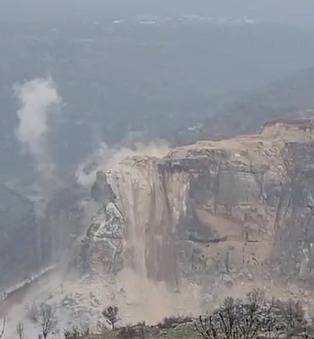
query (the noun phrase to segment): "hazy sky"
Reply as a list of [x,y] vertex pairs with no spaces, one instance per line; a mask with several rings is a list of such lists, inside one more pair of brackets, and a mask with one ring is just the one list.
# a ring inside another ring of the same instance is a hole
[[314,28],[314,0],[0,0],[0,20],[28,20],[26,21],[51,20],[99,20],[107,17],[149,14],[154,15],[178,15],[186,13],[193,14],[191,13],[218,16],[251,16],[259,19]]

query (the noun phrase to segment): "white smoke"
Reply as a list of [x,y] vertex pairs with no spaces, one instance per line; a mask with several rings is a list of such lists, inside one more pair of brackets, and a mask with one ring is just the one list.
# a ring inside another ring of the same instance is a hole
[[61,103],[61,99],[59,95],[54,82],[49,78],[37,78],[22,84],[18,84],[14,86],[14,91],[20,105],[20,109],[16,112],[19,120],[19,124],[15,131],[16,136],[22,147],[23,151],[31,156],[33,160],[39,176],[38,184],[41,197],[46,199],[57,182],[55,171],[55,166],[50,153],[48,140],[50,129],[50,125],[51,117],[59,112],[59,107]]
[[105,142],[100,142],[94,153],[79,165],[76,174],[77,183],[85,187],[90,187],[95,181],[97,171],[106,171],[111,169],[115,169],[118,164],[125,158],[136,156],[145,156],[161,158],[167,155],[169,151],[169,145],[164,141],[160,140],[155,142],[143,143],[135,143],[134,147],[132,148],[123,147],[118,149],[116,148],[110,148]]
[[49,120],[50,116],[58,112],[58,107],[61,102],[61,99],[53,82],[50,78],[46,79],[38,78],[33,80],[20,84],[14,86],[15,93],[19,100],[20,104],[20,108],[17,113],[19,120],[19,125],[16,131],[17,138],[24,148],[33,158],[40,172],[45,171],[51,172],[54,166],[49,153],[48,146]]

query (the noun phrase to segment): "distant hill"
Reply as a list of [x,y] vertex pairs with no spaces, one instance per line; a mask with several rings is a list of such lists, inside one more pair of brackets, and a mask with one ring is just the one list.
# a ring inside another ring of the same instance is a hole
[[[20,148],[15,141],[14,129],[17,125],[17,100],[14,96],[13,88],[14,84],[40,77],[52,76],[63,100],[62,113],[59,120],[55,122],[50,138],[50,144],[58,165],[68,172],[93,151],[99,139],[111,145],[118,145],[131,136],[144,141],[161,138],[172,139],[174,134],[217,116],[218,122],[215,131],[223,132],[225,128],[224,119],[228,118],[228,114],[238,116],[242,114],[242,105],[254,105],[254,95],[248,103],[246,97],[238,99],[241,93],[258,90],[268,84],[303,68],[312,66],[314,58],[314,37],[311,32],[283,25],[255,23],[245,20],[239,21],[230,19],[226,21],[197,16],[160,17],[152,19],[134,17],[128,20],[116,21],[108,20],[104,23],[58,23],[0,24],[0,49],[3,62],[0,66],[0,156],[3,164],[0,169],[0,175],[25,175],[30,169],[30,161],[21,156]],[[262,106],[259,114],[264,114]]]
[[273,82],[268,86],[263,89],[244,93],[226,105],[223,105],[212,118],[206,119],[203,123],[198,125],[198,128],[181,130],[176,136],[176,142],[181,143],[188,143],[198,139],[218,138],[232,136],[254,132],[262,126],[265,122],[277,119],[288,118],[301,118],[312,117],[314,114],[314,67],[310,67],[286,77],[279,81]]

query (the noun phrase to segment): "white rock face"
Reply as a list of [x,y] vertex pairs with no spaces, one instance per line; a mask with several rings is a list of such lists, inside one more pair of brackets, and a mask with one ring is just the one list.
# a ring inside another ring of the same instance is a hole
[[[186,211],[186,198],[189,184],[187,175],[178,173],[164,176],[158,167],[158,159],[146,157],[133,157],[122,161],[116,170],[106,173],[104,185],[109,185],[112,190],[114,198],[104,206],[105,213],[100,213],[95,220],[92,227],[92,235],[93,239],[102,233],[104,239],[112,241],[117,238],[116,233],[120,235],[123,244],[122,259],[124,263],[123,268],[133,269],[135,273],[143,277],[148,277],[154,280],[176,283],[177,279],[174,248],[175,238],[175,227]],[[96,229],[94,224],[99,225]],[[106,196],[103,201],[107,201]]]

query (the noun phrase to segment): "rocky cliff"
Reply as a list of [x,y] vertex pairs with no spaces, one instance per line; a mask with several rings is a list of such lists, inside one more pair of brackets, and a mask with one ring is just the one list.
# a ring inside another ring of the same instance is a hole
[[314,164],[313,121],[277,121],[265,125],[260,133],[221,141],[201,141],[195,144],[174,149],[163,159],[139,156],[126,158],[113,170],[99,173],[93,189],[94,194],[102,205],[82,244],[80,267],[83,272],[117,273],[126,266],[154,281],[164,281],[173,286],[179,286],[182,277],[199,282],[207,277],[220,277],[229,285],[240,279],[252,281],[264,278],[301,280],[309,284],[314,277],[313,267],[314,263]]
[[314,121],[297,121],[277,121],[266,124],[258,134],[217,141],[201,141],[195,144],[172,149],[165,157],[155,157],[144,155],[129,156],[120,161],[109,170],[99,171],[91,193],[98,206],[98,210],[86,232],[71,252],[70,269],[65,272],[56,271],[29,292],[27,298],[18,306],[25,310],[25,304],[44,302],[56,304],[62,321],[62,328],[71,327],[71,318],[74,324],[81,322],[95,327],[102,319],[101,312],[107,304],[118,305],[124,323],[130,323],[144,320],[148,323],[158,322],[162,317],[177,314],[201,314],[229,295],[240,296],[257,287],[265,289],[270,296],[301,299],[309,312],[314,315],[313,267],[314,263],[314,148],[313,138]]

